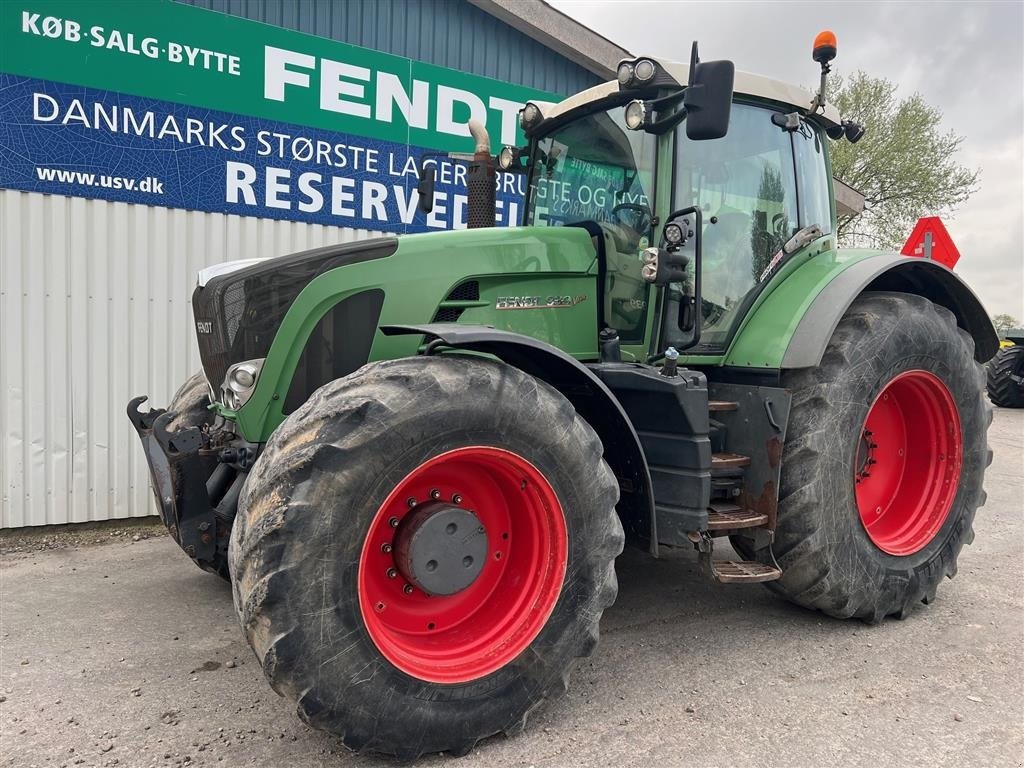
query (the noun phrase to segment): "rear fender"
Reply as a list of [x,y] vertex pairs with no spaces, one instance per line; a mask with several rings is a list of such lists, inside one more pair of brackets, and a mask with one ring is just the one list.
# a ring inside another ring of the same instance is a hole
[[858,295],[866,291],[890,291],[919,295],[950,310],[956,317],[958,325],[974,338],[974,358],[980,363],[987,362],[998,350],[998,337],[984,308],[973,292],[959,276],[938,262],[917,258],[892,255],[875,257],[858,262],[831,281],[817,297],[800,321],[783,357],[781,368],[799,368],[819,365],[832,334],[843,315]]
[[754,308],[734,340],[724,359],[725,366],[741,368],[792,369],[818,366],[837,325],[854,300],[865,291],[892,291],[919,295],[947,308],[955,315],[957,322],[974,340],[976,359],[984,364],[998,350],[998,338],[983,306],[969,287],[952,271],[935,261],[892,254],[854,251],[817,255],[801,266]]
[[553,346],[528,336],[481,326],[462,324],[384,325],[379,330],[387,336],[422,334],[427,337],[429,353],[439,346],[489,354],[549,384],[563,394],[597,433],[604,446],[604,457],[620,482],[620,501],[617,508],[629,541],[657,556],[657,531],[651,479],[638,435],[619,402],[601,380],[582,363]]

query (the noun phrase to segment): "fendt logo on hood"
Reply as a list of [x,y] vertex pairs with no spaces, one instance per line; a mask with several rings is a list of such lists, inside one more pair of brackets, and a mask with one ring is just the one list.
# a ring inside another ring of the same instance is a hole
[[578,295],[576,296],[550,296],[546,297],[534,296],[514,296],[498,297],[496,301],[495,310],[559,309],[575,306],[587,300],[587,295]]

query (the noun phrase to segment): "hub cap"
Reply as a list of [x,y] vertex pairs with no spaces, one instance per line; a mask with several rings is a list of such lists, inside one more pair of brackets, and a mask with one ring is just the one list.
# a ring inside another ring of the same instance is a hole
[[900,373],[888,383],[870,407],[858,441],[854,470],[856,497],[860,518],[872,542],[884,552],[899,556],[910,555],[924,548],[936,535],[947,518],[958,487],[962,458],[962,433],[956,404],[944,383],[932,373],[920,369]]
[[426,461],[404,478],[380,506],[366,536],[359,565],[358,584],[360,607],[367,631],[380,652],[401,671],[425,681],[458,684],[482,677],[511,662],[534,640],[553,610],[561,590],[569,553],[564,513],[553,489],[542,473],[519,454],[492,447],[475,446],[453,450]]
[[396,564],[401,574],[428,595],[453,595],[471,585],[480,574],[486,561],[488,547],[487,532],[473,511],[435,502],[417,506],[402,522],[397,531],[394,548]]

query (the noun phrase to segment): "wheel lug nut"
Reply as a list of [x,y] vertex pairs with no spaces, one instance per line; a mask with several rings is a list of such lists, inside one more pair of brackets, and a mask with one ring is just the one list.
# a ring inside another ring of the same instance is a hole
[[462,496],[458,494],[454,494],[452,498],[452,502],[456,504],[461,504],[462,502]]
[[430,494],[431,499],[436,500],[440,498],[441,494],[439,490],[435,489],[434,489],[432,490],[431,490],[429,496]]
[[406,502],[408,507],[411,508],[416,506],[416,499],[412,497],[409,497]]
[[390,527],[394,528],[398,527],[399,521],[397,517],[391,517],[388,522],[389,522]]
[[406,583],[403,588],[403,592],[408,595],[408,594],[412,594],[413,590],[413,585]]
[[387,576],[392,579],[396,578],[398,573],[396,569],[392,567],[387,570]]
[[382,543],[381,548],[382,552],[386,554],[390,553],[392,550],[392,545],[389,543]]

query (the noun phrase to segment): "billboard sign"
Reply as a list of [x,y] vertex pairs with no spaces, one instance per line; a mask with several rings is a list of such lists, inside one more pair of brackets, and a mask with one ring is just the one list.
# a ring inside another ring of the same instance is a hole
[[[103,0],[86,4],[64,0],[27,0],[0,4],[0,187],[30,191],[396,232],[416,232],[464,226],[466,201],[465,165],[443,158],[436,159],[438,194],[434,212],[426,215],[416,209],[416,161],[424,152],[472,152],[473,144],[465,124],[472,116],[487,126],[495,152],[504,144],[523,144],[516,113],[527,99],[557,100],[554,95],[363,48],[161,0],[126,3]],[[498,224],[513,225],[519,219],[524,181],[521,176],[499,174]]]

